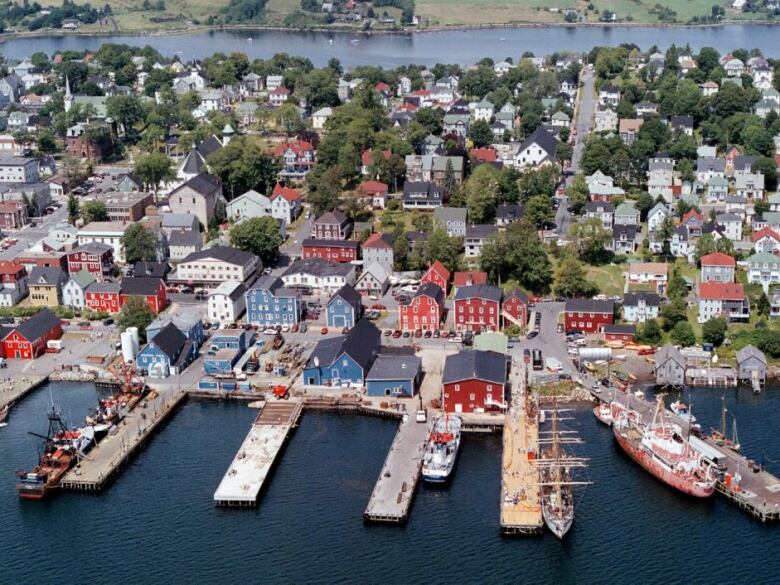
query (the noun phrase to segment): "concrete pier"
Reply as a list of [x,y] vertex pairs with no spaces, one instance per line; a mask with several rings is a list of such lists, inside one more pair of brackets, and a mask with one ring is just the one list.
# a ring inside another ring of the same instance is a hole
[[38,375],[23,375],[11,377],[7,380],[0,381],[0,412],[7,406],[10,408],[15,403],[20,400],[28,394],[42,385],[48,380],[48,376]]
[[417,422],[411,414],[404,423],[402,419],[364,513],[365,521],[401,524],[406,522],[421,472],[423,456],[428,435],[429,424]]
[[257,416],[248,434],[213,496],[216,505],[230,507],[251,507],[257,505],[258,498],[267,477],[292,428],[296,425],[304,405],[299,401],[277,401],[266,403],[262,410]]
[[84,491],[99,491],[105,488],[117,473],[133,456],[158,427],[176,408],[186,396],[186,392],[173,386],[168,386],[156,391],[158,395],[154,400],[144,399],[116,426],[117,432],[106,437],[80,461],[78,465],[66,474],[59,486],[65,489]]
[[500,503],[500,519],[501,531],[506,534],[536,534],[541,532],[543,523],[539,482],[539,471],[533,461],[538,455],[538,432],[537,409],[527,391],[525,374],[527,370],[524,364],[513,371],[511,405],[506,417],[503,432],[502,477]]

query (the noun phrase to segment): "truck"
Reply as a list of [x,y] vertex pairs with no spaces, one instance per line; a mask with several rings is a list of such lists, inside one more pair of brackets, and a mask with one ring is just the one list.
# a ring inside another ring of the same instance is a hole
[[63,344],[62,340],[48,340],[46,350],[47,353],[59,353],[62,349],[62,344]]

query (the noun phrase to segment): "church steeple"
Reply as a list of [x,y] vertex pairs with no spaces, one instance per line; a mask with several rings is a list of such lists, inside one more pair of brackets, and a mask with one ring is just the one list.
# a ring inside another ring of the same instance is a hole
[[65,83],[64,104],[64,109],[67,113],[71,108],[73,104],[74,99],[71,93],[70,85],[68,76],[66,75]]

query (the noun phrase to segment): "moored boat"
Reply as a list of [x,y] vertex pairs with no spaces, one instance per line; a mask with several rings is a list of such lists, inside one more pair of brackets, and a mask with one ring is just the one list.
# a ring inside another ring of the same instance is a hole
[[604,424],[611,427],[612,421],[612,410],[610,404],[601,401],[599,405],[593,408],[593,412],[597,419]]
[[423,457],[422,474],[424,481],[431,483],[443,483],[447,481],[454,468],[459,450],[462,421],[460,417],[454,415],[442,414],[434,419]]

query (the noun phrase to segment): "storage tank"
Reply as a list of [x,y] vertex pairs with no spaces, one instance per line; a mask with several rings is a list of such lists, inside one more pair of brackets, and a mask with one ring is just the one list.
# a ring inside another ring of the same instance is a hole
[[140,350],[140,342],[139,331],[137,327],[129,327],[126,331],[131,334],[133,341],[133,347],[136,355]]
[[126,363],[134,362],[137,354],[135,350],[133,337],[131,332],[127,331],[120,334],[121,342],[121,348],[123,359]]
[[579,358],[580,362],[593,361],[601,361],[599,360],[608,361],[612,359],[612,348],[579,348]]

